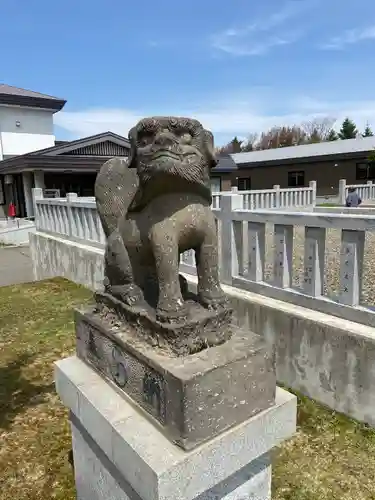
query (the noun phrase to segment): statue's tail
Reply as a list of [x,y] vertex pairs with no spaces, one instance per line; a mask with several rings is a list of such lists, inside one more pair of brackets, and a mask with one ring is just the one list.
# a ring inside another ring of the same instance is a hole
[[112,158],[103,164],[97,176],[95,184],[95,193],[97,208],[104,232],[107,238],[116,229],[120,217],[126,214],[138,188],[138,176],[135,168],[128,168],[128,160],[125,158]]

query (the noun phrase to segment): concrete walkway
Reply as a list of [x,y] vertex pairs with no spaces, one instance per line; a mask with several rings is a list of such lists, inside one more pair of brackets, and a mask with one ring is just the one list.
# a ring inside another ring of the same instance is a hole
[[4,286],[34,281],[33,280],[32,265],[29,248],[27,247],[0,247],[0,286]]

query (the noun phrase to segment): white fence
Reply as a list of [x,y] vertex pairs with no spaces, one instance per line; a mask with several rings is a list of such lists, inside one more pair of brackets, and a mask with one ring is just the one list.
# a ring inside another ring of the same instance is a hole
[[339,183],[339,203],[344,206],[346,198],[351,187],[355,188],[358,194],[364,203],[365,202],[371,200],[375,200],[375,184],[371,181],[369,181],[365,184],[358,184],[350,185],[346,184],[346,179],[341,179]]
[[[278,209],[283,208],[314,207],[316,203],[316,181],[310,181],[309,187],[281,189],[279,185],[274,185],[273,189],[261,190],[238,191],[237,188],[232,188],[231,192],[243,196],[243,208],[252,210],[261,209]],[[229,192],[214,192],[213,195],[214,199],[213,208],[218,208],[217,204],[221,195],[227,195]],[[217,201],[215,204],[215,198]]]
[[[35,219],[39,230],[61,234],[80,240],[84,240],[101,244],[105,244],[105,238],[96,209],[95,197],[79,197],[74,193],[68,193],[67,198],[45,198],[42,189],[36,188],[33,191]],[[264,190],[231,192],[241,197],[243,209],[274,209],[298,207],[314,207],[316,198],[316,184],[313,180],[308,188],[302,188],[280,189],[279,185],[270,190]],[[217,192],[212,194],[212,208],[217,210],[220,206],[221,196],[228,195],[228,192]]]
[[[375,309],[362,304],[362,284],[365,238],[366,231],[375,231],[375,215],[298,212],[263,210],[251,211],[243,208],[241,199],[234,195],[221,197],[221,209],[213,209],[219,221],[219,230],[220,278],[223,283],[263,295],[371,326],[375,326]],[[324,277],[327,272],[325,260],[327,230],[333,228],[341,231],[340,268],[340,289],[337,297],[324,296]],[[299,287],[292,287],[294,231],[295,226],[305,226],[303,284]],[[265,271],[266,251],[266,224],[272,224],[274,229],[273,260],[273,279],[267,280]],[[181,271],[190,274],[196,274],[193,252],[182,255]]]
[[35,222],[37,230],[60,235],[68,237],[73,240],[82,241],[86,241],[90,244],[99,245],[105,245],[106,239],[96,207],[95,198],[80,198],[74,193],[69,193],[66,198],[44,198],[42,190],[36,187],[33,191]]
[[235,191],[238,194],[243,196],[243,208],[251,210],[264,209],[302,208],[305,207],[314,207],[316,203],[316,181],[311,181],[309,187],[297,188],[291,188],[281,189],[279,185],[275,185],[273,189],[267,190]]
[[[365,231],[375,231],[375,216],[370,215],[280,211],[276,210],[260,210],[254,211],[244,208],[243,196],[234,193],[222,194],[214,196],[213,210],[218,220],[218,231],[221,280],[226,284],[361,323],[375,326],[375,311],[371,308],[362,305],[362,281],[365,235]],[[105,239],[94,201],[81,200],[75,195],[69,195],[67,199],[41,199],[39,190],[34,189],[35,219],[37,230],[89,245],[104,247]],[[340,277],[340,289],[338,297],[330,298],[324,295],[325,255],[326,230],[334,227],[341,232]],[[302,285],[297,288],[292,286],[293,264],[294,226],[305,226],[304,253],[304,279]],[[265,273],[266,247],[266,223],[274,226],[273,265],[273,279],[267,279]],[[182,255],[180,267],[182,272],[196,274],[194,254],[191,250]]]

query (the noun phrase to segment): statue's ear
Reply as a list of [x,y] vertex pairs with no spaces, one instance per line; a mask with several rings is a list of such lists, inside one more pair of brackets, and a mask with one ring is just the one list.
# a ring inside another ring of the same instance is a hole
[[213,134],[209,131],[208,130],[204,130],[205,141],[205,150],[207,158],[207,162],[210,168],[214,168],[217,165],[218,161],[216,157],[214,146],[214,139]]
[[128,138],[130,142],[130,152],[129,159],[128,168],[136,168],[137,164],[136,160],[137,158],[137,132],[136,127],[134,127],[129,131]]

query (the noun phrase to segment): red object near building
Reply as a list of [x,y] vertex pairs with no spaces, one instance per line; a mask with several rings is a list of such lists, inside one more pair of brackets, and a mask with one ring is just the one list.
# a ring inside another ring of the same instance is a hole
[[12,203],[10,203],[8,209],[8,217],[14,217],[12,218],[16,217],[16,208],[14,204]]

